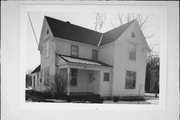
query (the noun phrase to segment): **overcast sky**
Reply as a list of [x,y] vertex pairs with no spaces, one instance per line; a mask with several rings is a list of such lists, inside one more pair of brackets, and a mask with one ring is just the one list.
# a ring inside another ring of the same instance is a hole
[[[93,12],[49,12],[29,12],[30,17],[35,31],[35,33],[39,42],[41,30],[43,22],[44,16],[48,16],[64,21],[68,21],[72,23],[73,24],[78,25],[83,27],[88,28],[93,30],[95,26],[95,13]],[[27,57],[27,64],[26,69],[28,70],[32,70],[37,67],[40,63],[40,54],[37,48],[38,46],[35,39],[29,19],[28,20],[28,29],[27,38],[28,36],[27,43],[27,51],[28,53],[26,59]],[[159,39],[160,26],[159,19],[157,19],[159,15],[157,14],[153,14],[149,13],[147,14],[141,14],[144,16],[149,16],[148,20],[145,25],[144,33],[147,34],[148,32],[154,34],[154,36],[149,39],[147,39],[147,41],[150,47],[154,47],[155,49],[153,50],[158,51],[159,51]],[[106,20],[102,29],[101,32],[105,32],[112,29],[111,21],[115,23],[117,20],[117,13],[113,12],[115,13],[105,13],[106,15]]]

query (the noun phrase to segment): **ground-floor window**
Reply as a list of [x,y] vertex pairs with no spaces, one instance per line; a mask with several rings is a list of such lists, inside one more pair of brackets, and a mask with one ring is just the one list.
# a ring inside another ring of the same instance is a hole
[[136,81],[136,72],[134,71],[126,71],[126,78],[125,89],[135,89]]
[[48,67],[43,69],[44,75],[43,73],[44,77],[44,83],[45,85],[49,85],[50,80],[49,82],[50,77],[49,68]]
[[109,73],[105,72],[104,75],[104,81],[109,81]]
[[70,81],[71,85],[72,86],[77,86],[77,69],[71,68],[71,83]]

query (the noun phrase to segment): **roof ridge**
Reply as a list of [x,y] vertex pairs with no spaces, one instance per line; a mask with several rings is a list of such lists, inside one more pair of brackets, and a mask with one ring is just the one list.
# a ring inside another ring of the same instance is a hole
[[126,23],[112,29],[104,33],[104,34],[111,31],[121,27],[129,24],[128,28],[136,19],[133,20],[132,20]]
[[70,23],[72,22],[60,20],[52,17],[46,16],[44,17],[47,18],[48,18],[58,21],[65,23],[70,24],[73,26],[79,27],[87,30],[91,30],[90,31],[102,34],[102,33],[88,28],[74,24]]
[[113,42],[117,40],[117,38],[119,38],[132,24],[136,19],[133,20],[127,23],[117,27],[104,33],[104,38],[101,43],[100,46],[108,44]]
[[97,47],[114,42],[117,39],[136,19],[133,20],[127,23],[117,27],[104,33],[103,33],[90,29],[67,22],[58,19],[52,18],[54,17],[45,16],[45,18],[49,27],[51,30],[54,37],[62,38],[63,39],[72,41],[86,44],[91,45]]

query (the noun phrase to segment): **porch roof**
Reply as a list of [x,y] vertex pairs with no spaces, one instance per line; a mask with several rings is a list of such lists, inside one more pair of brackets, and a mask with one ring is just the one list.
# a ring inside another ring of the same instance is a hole
[[112,67],[112,66],[102,62],[89,59],[83,58],[75,57],[64,55],[58,54],[58,56],[59,56],[64,60],[67,62],[74,63],[83,64],[92,65],[103,66],[108,67]]
[[34,69],[31,73],[32,74],[40,71],[41,67],[41,65],[40,65]]

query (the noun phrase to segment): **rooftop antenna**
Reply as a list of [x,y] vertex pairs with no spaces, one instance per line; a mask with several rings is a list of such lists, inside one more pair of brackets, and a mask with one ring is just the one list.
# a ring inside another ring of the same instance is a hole
[[37,37],[36,36],[32,22],[30,17],[29,12],[27,12],[28,16],[32,29],[34,35],[37,45],[38,45]]

